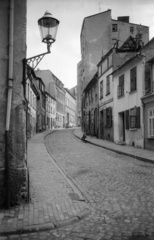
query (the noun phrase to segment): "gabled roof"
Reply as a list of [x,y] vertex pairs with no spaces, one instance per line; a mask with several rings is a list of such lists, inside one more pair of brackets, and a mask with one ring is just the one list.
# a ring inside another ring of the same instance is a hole
[[101,63],[113,52],[114,48],[113,46],[104,56],[103,55],[101,59],[98,63],[97,66],[101,65],[99,64]]
[[127,61],[119,67],[112,72],[112,74],[114,74],[120,70],[128,64],[135,59],[141,60],[144,56],[144,53],[146,49],[150,46],[150,44],[154,43],[154,38],[152,38],[142,49],[140,52],[136,53],[134,53],[134,55]]
[[44,83],[46,87],[46,91],[54,98],[56,98],[56,89],[55,85],[54,76],[50,70],[36,70],[35,73],[37,77],[41,78]]
[[75,98],[68,88],[65,88],[65,89],[70,96],[75,100],[77,100]]
[[90,88],[96,83],[97,83],[98,79],[97,77],[97,73],[96,73],[86,87],[83,92],[85,92],[89,91]]
[[56,101],[56,99],[52,96],[51,95],[49,92],[45,91],[46,94],[50,97]]

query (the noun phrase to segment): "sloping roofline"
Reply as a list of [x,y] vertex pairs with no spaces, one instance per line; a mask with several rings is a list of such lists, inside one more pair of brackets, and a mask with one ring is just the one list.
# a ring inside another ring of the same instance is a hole
[[139,24],[128,22],[124,22],[117,19],[110,19],[113,21],[118,22],[122,22],[128,24],[139,26],[142,26],[148,28],[150,27],[140,24]]
[[71,96],[75,101],[76,99],[75,98],[71,93],[68,88],[64,88]]
[[[127,61],[119,67],[112,72],[112,74],[114,74],[120,70],[129,63],[133,60],[139,56],[139,54],[135,53],[134,52],[135,56],[134,56]],[[144,51],[153,41],[154,43],[154,36],[142,49],[140,52],[140,53],[144,53]],[[141,55],[142,58],[145,56]]]

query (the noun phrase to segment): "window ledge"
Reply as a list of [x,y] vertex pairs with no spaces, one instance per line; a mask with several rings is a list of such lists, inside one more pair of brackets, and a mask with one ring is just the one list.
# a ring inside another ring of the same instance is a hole
[[133,131],[137,131],[137,128],[131,128],[128,130]]
[[137,88],[136,90],[133,90],[129,92],[129,94],[133,94],[133,93],[137,92]]
[[119,98],[117,99],[125,97],[124,93],[123,95],[117,97]]
[[150,136],[149,135],[148,140],[154,140],[154,136]]

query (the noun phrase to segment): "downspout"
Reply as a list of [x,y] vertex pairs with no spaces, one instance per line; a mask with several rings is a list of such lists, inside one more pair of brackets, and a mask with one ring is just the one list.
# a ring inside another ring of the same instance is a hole
[[[145,66],[146,62],[145,55],[146,54],[142,53],[143,58],[142,59],[142,96],[145,96]],[[145,108],[143,100],[142,102],[141,100],[142,104],[142,128],[143,144],[143,149],[145,149],[145,116],[144,118]]]
[[6,166],[6,207],[9,208],[10,206],[10,173],[9,175],[10,169],[10,165],[8,153],[9,151],[8,146],[8,142],[10,126],[11,107],[12,103],[13,82],[13,42],[14,24],[14,0],[10,0],[9,15],[9,57],[8,76],[8,84],[7,99],[6,118],[5,138],[5,148]]

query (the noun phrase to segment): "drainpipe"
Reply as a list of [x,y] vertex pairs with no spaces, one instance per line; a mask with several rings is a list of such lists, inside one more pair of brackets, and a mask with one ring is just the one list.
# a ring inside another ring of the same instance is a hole
[[5,148],[6,166],[6,207],[9,208],[10,206],[10,173],[9,175],[10,166],[8,152],[9,151],[8,147],[8,143],[10,124],[11,109],[12,101],[13,83],[13,39],[14,27],[13,29],[14,23],[14,0],[10,0],[9,15],[9,57],[8,76],[8,84],[7,99],[6,118],[5,138]]
[[[145,96],[145,66],[146,62],[145,55],[146,54],[142,53],[143,58],[142,59],[142,96]],[[142,128],[143,144],[143,150],[145,147],[145,119],[144,115],[145,109],[144,103],[145,102],[141,101],[142,103],[142,107],[141,105],[142,109]]]

